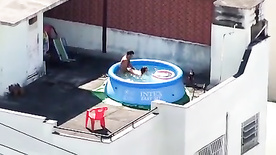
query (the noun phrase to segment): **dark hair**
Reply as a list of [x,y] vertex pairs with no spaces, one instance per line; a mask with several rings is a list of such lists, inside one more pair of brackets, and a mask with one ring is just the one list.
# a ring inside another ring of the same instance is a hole
[[128,50],[127,55],[134,55],[134,51],[129,51]]
[[149,69],[147,67],[143,67],[140,69],[141,73],[142,74],[143,74]]

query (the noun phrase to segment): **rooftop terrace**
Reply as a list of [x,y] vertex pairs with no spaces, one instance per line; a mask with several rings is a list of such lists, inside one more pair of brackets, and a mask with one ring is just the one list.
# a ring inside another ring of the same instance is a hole
[[[95,107],[107,106],[108,110],[106,113],[106,129],[101,129],[97,122],[95,125],[95,133],[108,136],[109,135],[133,124],[133,122],[137,121],[146,115],[153,115],[153,111],[134,109],[123,105],[110,99],[102,100],[92,94],[90,90],[94,89],[103,83],[105,79],[102,75],[106,74],[110,66],[119,60],[107,57],[101,57],[94,55],[82,54],[87,52],[81,51],[70,53],[70,56],[74,57],[77,61],[69,64],[61,64],[55,63],[47,64],[47,75],[25,87],[25,95],[18,97],[14,97],[6,96],[0,100],[0,108],[12,110],[47,117],[47,119],[57,120],[58,122],[56,129],[56,133],[82,137],[92,139],[96,138],[99,139],[99,136],[92,134],[89,130],[85,128],[85,114],[86,110]],[[197,97],[203,93],[202,89],[196,89],[194,96]],[[188,87],[192,94],[193,89]],[[80,86],[85,89],[79,89]]]

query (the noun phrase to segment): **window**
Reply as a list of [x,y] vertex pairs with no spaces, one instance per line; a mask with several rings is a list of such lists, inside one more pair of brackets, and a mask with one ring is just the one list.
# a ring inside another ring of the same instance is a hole
[[241,134],[241,153],[243,154],[258,144],[258,129],[259,113],[257,113],[257,114],[253,116],[244,122],[242,123]]
[[224,145],[225,135],[223,135],[221,136],[212,142],[205,146],[194,154],[195,155],[225,155],[225,147]]

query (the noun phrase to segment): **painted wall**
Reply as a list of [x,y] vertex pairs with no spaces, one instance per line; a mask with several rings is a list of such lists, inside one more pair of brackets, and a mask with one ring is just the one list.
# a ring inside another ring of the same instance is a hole
[[27,25],[26,23],[22,23],[14,27],[13,27],[1,25],[0,30],[0,34],[1,54],[0,58],[1,74],[0,86],[1,86],[0,92],[1,96],[6,90],[7,92],[7,86],[14,83],[18,83],[22,84],[26,77],[26,70],[28,66],[27,61],[26,51],[27,37]]
[[65,148],[69,148],[73,151],[79,154],[87,155],[92,153],[99,155],[128,155],[128,154],[135,155],[163,155],[167,154],[168,148],[163,147],[166,141],[165,140],[163,128],[163,123],[160,123],[160,118],[156,117],[143,124],[110,144],[105,144],[98,142],[94,142],[65,137],[59,136],[54,136],[54,142],[59,145]]
[[269,36],[271,36],[270,56],[269,63],[270,61],[269,79],[269,88],[268,86],[269,91],[269,95],[268,99],[271,101],[276,102],[276,67],[275,69],[276,64],[275,60],[276,56],[276,24],[275,11],[276,1],[270,0],[265,0],[264,7],[264,11],[265,17],[268,21],[268,32]]
[[[88,155],[94,154],[101,155],[108,155],[110,151],[110,146],[112,145],[106,144],[102,144],[104,143],[90,141],[78,139],[76,138],[64,137],[66,136],[53,135],[53,142],[57,145],[61,147],[69,150],[77,154]],[[57,153],[56,155],[58,155]]]
[[269,102],[267,106],[267,130],[266,147],[266,155],[275,155],[276,153],[276,149],[275,145],[276,141],[276,126],[275,121],[276,115],[275,110],[276,112],[276,104],[272,102]]
[[[183,155],[185,147],[183,138],[185,129],[184,114],[181,106],[168,106],[164,105],[158,105],[158,110],[159,114],[157,117],[153,118],[151,122],[144,124],[137,128],[138,132],[136,129],[115,142],[114,145],[112,142],[112,150],[116,151],[116,155],[124,154],[126,155],[130,154],[139,155],[143,154],[144,155],[166,155],[170,154],[177,155]],[[127,146],[127,148],[123,146]]]
[[216,25],[212,24],[211,53],[211,73],[210,78],[211,83],[215,84],[219,82],[223,81],[234,75],[238,70],[240,64],[244,53],[247,46],[249,45],[251,36],[250,33],[251,33],[251,29],[237,29],[229,27],[222,26]]
[[[55,148],[23,134],[22,133],[28,134],[46,142],[52,143],[52,137],[53,126],[56,125],[56,121],[49,120],[44,122],[46,118],[44,117],[20,113],[7,110],[0,109],[0,135],[1,139],[0,140],[0,144],[4,144],[4,145],[27,154],[53,154],[62,153],[63,151]],[[3,149],[0,150],[1,154],[15,154],[16,152],[12,150],[2,146]]]
[[[210,47],[204,45],[176,40],[158,37],[137,33],[126,31],[119,30],[115,29],[108,29],[108,36],[107,47],[108,53],[116,53],[120,55],[120,56],[124,55],[127,50],[135,50],[135,58],[153,58],[168,61],[178,65],[183,69],[188,72],[190,68],[194,69],[195,73],[202,73],[207,76],[209,75],[210,61]],[[85,24],[54,19],[48,18],[44,18],[45,23],[50,24],[54,26],[61,37],[65,37],[67,41],[69,46],[82,48],[86,49],[97,50],[101,50],[102,45],[101,36],[102,31],[101,27]],[[120,61],[120,57],[118,57],[118,61]]]
[[[24,114],[0,109],[0,122],[13,128],[36,137],[47,142],[74,153],[84,155],[94,154],[101,155],[108,155],[112,154],[117,155],[126,155],[130,154],[135,155],[166,155],[170,153],[177,155],[183,154],[184,150],[183,146],[183,140],[178,138],[183,137],[183,131],[184,127],[182,122],[176,129],[175,126],[175,122],[170,120],[172,118],[181,116],[183,118],[182,108],[176,108],[173,106],[163,108],[160,105],[159,111],[160,115],[149,120],[143,124],[110,144],[105,144],[98,142],[89,141],[52,134],[53,126],[57,123],[53,121],[44,122],[45,117]],[[46,144],[12,130],[0,124],[1,135],[0,143],[18,150],[27,154],[49,154],[54,155],[71,154],[69,153]],[[171,111],[175,111],[172,115]],[[1,153],[5,153],[2,149]],[[6,152],[9,153],[10,149]],[[172,127],[175,130],[171,130]],[[176,131],[179,134],[175,134]],[[11,138],[10,135],[14,135]]]
[[[126,31],[141,33],[156,36],[176,39],[205,44],[210,45],[210,26],[212,21],[213,5],[214,0],[184,0],[164,1],[132,0],[114,0],[110,1],[107,1],[107,24],[109,28],[114,28]],[[71,0],[49,11],[44,14],[48,17],[93,25],[102,26],[103,14],[103,6],[104,4],[102,0]]]
[[[241,124],[245,121],[260,111],[259,132],[259,145],[247,152],[246,155],[257,155],[264,154],[265,148],[266,126],[266,114],[267,94],[268,60],[268,51],[269,41],[266,40],[253,47],[252,51],[245,70],[244,74],[236,79],[232,77],[221,83],[200,97],[185,105],[185,115],[184,120],[186,129],[184,138],[185,140],[185,155],[193,154],[200,149],[222,135],[226,133],[226,113],[228,112],[229,115],[228,120],[228,155],[241,154]],[[194,143],[188,143],[192,141],[197,141]],[[261,76],[255,76],[257,75],[263,75]]]
[[43,14],[39,13],[37,17],[37,22],[33,25],[29,25],[27,21],[21,23],[13,27],[10,26],[0,25],[0,43],[1,47],[0,64],[0,95],[2,95],[8,91],[7,87],[12,84],[18,83],[21,85],[29,84],[28,83],[35,79],[26,80],[28,76],[33,74],[36,72],[40,72],[43,67],[42,39],[43,35],[42,36],[43,22]]

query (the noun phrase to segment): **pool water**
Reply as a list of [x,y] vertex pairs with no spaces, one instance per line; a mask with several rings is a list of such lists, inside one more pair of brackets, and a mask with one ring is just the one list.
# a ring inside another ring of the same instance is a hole
[[[145,66],[148,67],[148,71],[141,76],[142,77],[134,75],[130,73],[124,73],[120,72],[120,70],[117,71],[116,74],[118,76],[129,81],[136,82],[157,82],[161,80],[159,79],[157,79],[152,76],[157,70],[162,70],[166,69],[165,67],[155,66]],[[144,66],[136,65],[135,65],[134,68],[138,70],[139,70]]]

